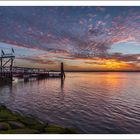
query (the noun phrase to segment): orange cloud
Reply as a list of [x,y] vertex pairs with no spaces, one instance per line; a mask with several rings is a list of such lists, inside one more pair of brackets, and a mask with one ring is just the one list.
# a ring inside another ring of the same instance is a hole
[[131,63],[127,63],[123,61],[119,61],[115,59],[103,59],[105,58],[101,59],[99,58],[94,61],[93,60],[89,61],[85,61],[85,65],[86,64],[90,65],[87,67],[96,67],[97,69],[108,70],[133,70],[137,67],[135,65]]

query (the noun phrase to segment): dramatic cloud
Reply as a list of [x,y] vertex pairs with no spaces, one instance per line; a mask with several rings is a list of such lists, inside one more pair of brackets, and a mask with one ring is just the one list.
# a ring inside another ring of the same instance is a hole
[[[42,64],[55,64],[55,62],[65,61],[66,63],[71,61],[76,61],[83,64],[100,65],[106,64],[103,60],[109,61],[114,60],[114,64],[116,61],[123,63],[123,68],[127,64],[132,66],[132,64],[138,68],[140,55],[139,56],[140,52],[134,55],[133,53],[128,55],[121,53],[117,53],[111,52],[112,46],[115,44],[130,42],[132,41],[140,44],[140,7],[0,7],[0,30],[1,32],[0,37],[0,41],[9,44],[14,45],[19,48],[22,47],[31,49],[40,50],[47,52],[47,56],[43,57],[30,57],[20,58],[27,61],[34,62]],[[96,59],[96,62],[86,62],[87,59],[93,60]],[[132,52],[134,50],[132,45]],[[96,58],[98,58],[98,63]],[[80,61],[83,60],[83,63]],[[76,65],[75,63],[72,65]]]

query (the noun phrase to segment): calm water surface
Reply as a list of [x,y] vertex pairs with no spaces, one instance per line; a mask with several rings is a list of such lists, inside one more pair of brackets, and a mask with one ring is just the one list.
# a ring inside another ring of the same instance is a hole
[[63,81],[60,79],[30,80],[29,82],[19,81],[15,81],[12,86],[0,86],[0,103],[5,105],[13,111],[17,111],[24,114],[33,116],[45,122],[49,122],[55,124],[67,127],[73,127],[77,129],[79,133],[140,133],[140,73],[104,73],[101,72],[97,73],[66,73],[66,79]]

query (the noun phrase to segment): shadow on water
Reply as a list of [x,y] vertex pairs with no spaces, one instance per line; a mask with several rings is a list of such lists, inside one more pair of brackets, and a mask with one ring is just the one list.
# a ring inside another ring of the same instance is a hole
[[61,78],[61,90],[62,92],[64,88],[64,84],[65,78]]
[[61,91],[59,95],[61,101],[64,101],[65,94],[64,91],[64,84],[65,78],[61,78],[61,83],[60,88],[61,86]]
[[6,83],[4,82],[0,82],[0,89],[2,89],[6,87],[8,87],[10,92],[11,93],[12,93],[13,83],[11,82]]
[[10,100],[14,102],[15,100],[15,95],[13,90],[14,86],[13,87],[14,83],[13,82],[5,83],[0,82],[0,100],[1,98],[0,105],[2,105],[7,106],[9,108],[8,106],[7,105],[9,101]]

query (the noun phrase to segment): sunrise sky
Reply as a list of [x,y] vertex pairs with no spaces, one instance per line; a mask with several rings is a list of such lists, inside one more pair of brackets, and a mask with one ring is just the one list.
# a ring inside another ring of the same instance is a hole
[[8,52],[13,47],[15,51],[16,59],[14,65],[17,66],[35,67],[42,68],[47,68],[51,70],[55,70],[59,69],[60,62],[64,62],[66,70],[140,70],[140,7],[0,7],[0,48]]

